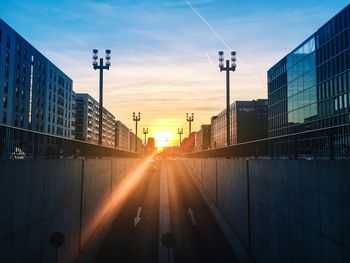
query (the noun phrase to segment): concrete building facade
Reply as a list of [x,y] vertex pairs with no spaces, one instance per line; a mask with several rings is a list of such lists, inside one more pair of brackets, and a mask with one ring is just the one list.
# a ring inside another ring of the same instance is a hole
[[74,134],[73,101],[73,84],[71,79],[20,35],[0,18],[0,96],[1,100],[0,109],[0,123],[11,126],[43,132],[66,137],[73,138]]
[[[99,103],[92,97],[88,94],[84,93],[76,93],[76,119],[75,124],[76,128],[75,139],[86,141],[92,143],[98,144],[99,130]],[[103,107],[103,118],[102,145],[110,147],[115,147],[115,116]]]
[[[136,136],[134,132],[130,131],[129,134],[129,151],[134,152],[142,153],[143,152],[143,148],[142,139],[141,140],[138,136],[137,139],[136,138]],[[137,144],[137,150],[135,146]],[[136,140],[136,144],[135,143],[135,138]]]
[[201,151],[210,149],[211,145],[211,125],[201,125],[201,129],[196,133],[195,142],[195,151]]
[[[267,137],[267,99],[258,99],[251,101],[237,101],[230,105],[230,127],[231,145],[248,141],[260,139]],[[211,148],[227,147],[226,124],[226,108],[216,116],[213,116],[211,120]]]
[[115,120],[115,148],[120,150],[129,151],[130,145],[130,138],[129,133],[130,131],[128,127],[121,122],[122,121],[117,120],[116,122]]

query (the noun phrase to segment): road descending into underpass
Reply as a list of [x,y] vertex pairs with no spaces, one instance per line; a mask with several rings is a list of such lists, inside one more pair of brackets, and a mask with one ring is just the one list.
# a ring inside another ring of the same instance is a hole
[[[180,160],[164,160],[156,162],[156,169],[148,169],[144,174],[139,184],[130,195],[114,220],[106,238],[103,243],[94,261],[99,262],[171,262],[179,263],[190,262],[237,262],[234,252],[230,248],[214,218],[190,175]],[[161,225],[165,216],[169,217],[169,213],[163,213],[160,208],[160,200],[166,200],[170,210],[170,231],[173,237],[173,246],[168,257],[162,257],[160,252],[163,248],[160,240],[163,233],[158,232],[165,227]],[[161,180],[165,178],[167,191],[161,191]]]

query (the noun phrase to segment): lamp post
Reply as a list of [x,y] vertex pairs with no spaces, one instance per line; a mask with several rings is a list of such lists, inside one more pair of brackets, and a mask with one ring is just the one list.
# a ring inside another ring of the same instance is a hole
[[226,72],[226,119],[227,139],[227,145],[228,147],[231,143],[230,136],[230,74],[229,76],[230,71],[234,72],[236,69],[236,52],[234,51],[231,52],[231,66],[230,64],[230,60],[226,60],[226,64],[224,67],[224,53],[223,51],[219,51],[219,67],[221,72],[224,71]]
[[146,143],[147,135],[149,132],[148,128],[143,128],[143,132],[145,139],[144,140],[144,144],[146,148]]
[[111,54],[111,50],[106,49],[105,53],[105,57],[106,61],[104,65],[103,57],[102,59],[101,57],[98,64],[98,51],[97,49],[93,49],[93,58],[92,56],[93,61],[92,63],[94,70],[100,69],[99,70],[100,75],[99,88],[99,133],[98,144],[102,146],[102,135],[103,115],[103,71],[104,69],[109,70],[110,65]]
[[138,123],[140,120],[141,114],[139,111],[137,115],[134,111],[133,113],[133,121],[135,121],[135,135],[136,133],[135,140],[135,152],[137,152],[137,141],[138,127]]
[[188,123],[189,121],[189,137],[191,133],[191,122],[195,121],[194,120],[194,113],[190,113],[192,114],[190,116],[187,112],[186,115],[186,119]]
[[181,128],[182,129],[178,128],[179,142],[179,147],[181,147],[181,138],[183,133],[183,129]]

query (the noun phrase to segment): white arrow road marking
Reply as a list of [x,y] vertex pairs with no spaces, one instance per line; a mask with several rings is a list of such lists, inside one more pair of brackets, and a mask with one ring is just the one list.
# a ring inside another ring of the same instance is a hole
[[197,225],[194,215],[194,212],[191,208],[190,206],[188,209],[188,212],[187,212],[190,216],[192,223],[194,227]]
[[134,226],[136,227],[140,221],[141,220],[141,216],[140,218],[142,207],[138,207],[137,215],[134,219]]

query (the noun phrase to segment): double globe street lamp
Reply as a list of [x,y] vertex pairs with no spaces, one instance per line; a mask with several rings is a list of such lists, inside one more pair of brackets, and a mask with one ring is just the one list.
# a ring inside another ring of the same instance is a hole
[[109,70],[111,63],[110,64],[111,56],[111,50],[107,49],[105,52],[105,59],[106,61],[104,65],[104,59],[102,58],[99,59],[99,64],[98,61],[98,51],[97,49],[93,49],[92,63],[94,70],[95,70],[99,69],[100,73],[99,88],[99,133],[98,144],[102,146],[102,137],[103,117],[103,71],[104,69]]
[[224,65],[224,53],[223,51],[219,51],[219,67],[221,72],[224,71],[226,72],[226,119],[227,139],[227,145],[228,147],[231,143],[230,136],[230,75],[230,71],[234,72],[236,69],[236,52],[234,51],[231,52],[231,66],[230,64],[230,60],[226,60],[226,65]]

